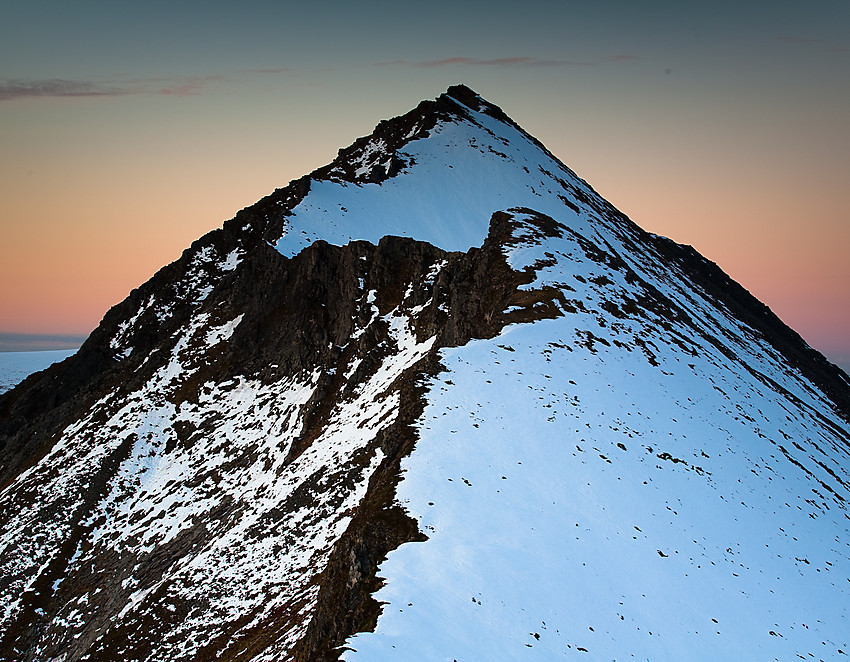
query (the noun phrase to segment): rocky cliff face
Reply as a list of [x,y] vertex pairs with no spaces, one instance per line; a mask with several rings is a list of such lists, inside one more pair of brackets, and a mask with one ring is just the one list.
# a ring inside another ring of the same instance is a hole
[[[110,312],[78,353],[0,397],[0,660],[184,660],[490,659],[581,654],[677,659],[678,652],[702,646],[707,655],[808,653],[827,660],[844,651],[850,569],[847,506],[850,458],[850,381],[726,275],[694,251],[639,230],[494,106],[461,86],[342,149],[336,161],[267,197],[201,239]],[[817,599],[795,614],[804,593]]]
[[[4,519],[17,527],[5,533],[27,543],[6,548],[5,601],[20,599],[4,636],[8,650],[26,651],[27,659],[90,655],[102,659],[179,659],[187,640],[204,641],[197,649],[204,659],[234,659],[252,649],[287,651],[302,659],[336,659],[331,652],[351,632],[373,626],[379,607],[371,598],[378,561],[401,542],[424,538],[393,498],[400,460],[416,441],[411,427],[423,408],[421,380],[439,370],[438,348],[465,343],[473,335],[495,336],[507,319],[532,319],[546,314],[532,310],[504,315],[509,305],[548,302],[549,292],[519,294],[516,288],[530,278],[509,268],[501,250],[513,227],[499,216],[481,249],[451,254],[416,240],[388,236],[375,245],[356,241],[339,248],[319,241],[289,260],[262,242],[243,254],[217,236],[207,238],[112,311],[78,354],[37,382],[42,388],[18,389],[9,405],[6,471],[18,478],[4,496]],[[56,410],[87,413],[68,430],[66,418],[52,425]],[[61,380],[91,371],[83,389]],[[53,381],[55,407],[38,406]],[[69,597],[89,596],[79,609]],[[32,562],[44,566],[33,583]]]

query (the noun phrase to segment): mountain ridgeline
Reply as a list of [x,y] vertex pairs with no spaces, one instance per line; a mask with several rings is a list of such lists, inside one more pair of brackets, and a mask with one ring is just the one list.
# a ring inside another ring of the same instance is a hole
[[78,352],[0,396],[0,660],[236,660],[791,659],[843,659],[850,651],[850,379],[697,251],[639,229],[499,109],[464,86],[456,86],[344,148],[332,163],[277,190],[200,239],[110,311]]

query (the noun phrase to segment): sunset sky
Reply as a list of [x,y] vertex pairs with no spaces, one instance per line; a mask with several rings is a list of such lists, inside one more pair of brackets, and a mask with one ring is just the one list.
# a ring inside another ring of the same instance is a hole
[[629,2],[382,2],[143,2],[1,0],[0,21],[0,350],[31,334],[87,335],[108,309],[199,237],[275,188],[332,160],[338,149],[369,133],[379,120],[398,115],[456,83],[465,83],[500,107],[623,212],[647,230],[690,244],[744,285],[821,352],[850,370],[850,2]]

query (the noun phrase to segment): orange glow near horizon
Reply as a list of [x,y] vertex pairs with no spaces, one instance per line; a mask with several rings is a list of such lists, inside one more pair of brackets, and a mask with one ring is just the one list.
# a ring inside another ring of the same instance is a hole
[[[122,300],[163,266],[175,260],[192,241],[218,226],[248,202],[251,192],[218,188],[196,200],[140,200],[130,205],[122,195],[111,200],[101,195],[89,210],[83,210],[83,200],[74,201],[65,196],[58,209],[52,207],[49,200],[32,204],[25,210],[17,210],[18,218],[31,220],[14,225],[14,236],[4,245],[17,250],[2,250],[0,273],[0,308],[3,312],[0,331],[23,333],[87,333],[94,329],[108,308]],[[59,215],[64,222],[40,228],[36,219]]]
[[[414,103],[377,99],[357,114],[307,97],[280,119],[273,104],[258,110],[238,99],[224,99],[209,116],[205,98],[198,97],[174,106],[160,98],[145,102],[155,122],[145,120],[145,103],[130,98],[107,101],[61,100],[4,102],[2,110],[11,121],[0,129],[0,143],[6,147],[0,163],[2,238],[0,245],[0,332],[88,334],[104,313],[205,233],[217,227],[243,207],[330,160],[337,149],[370,132],[380,118],[407,111]],[[835,147],[808,154],[798,145],[775,145],[765,138],[755,147],[747,142],[761,125],[759,117],[733,130],[723,125],[693,133],[652,119],[651,97],[630,109],[640,120],[638,129],[622,125],[584,100],[556,113],[542,113],[518,91],[503,99],[473,82],[472,86],[498,104],[620,210],[645,229],[694,246],[767,305],[818,350],[850,354],[850,268],[845,254],[850,243],[850,225],[842,196],[847,151]],[[805,144],[827,144],[814,127]],[[611,113],[613,101],[602,97],[597,104]],[[558,98],[542,99],[548,108],[558,108]],[[240,116],[253,116],[257,123],[233,122]]]
[[[160,172],[149,185],[157,196],[146,196],[133,186],[146,166],[137,162],[130,173],[125,169],[116,180],[106,172],[94,198],[91,189],[69,175],[51,196],[38,195],[37,187],[27,190],[20,186],[6,211],[21,221],[7,226],[2,257],[0,288],[1,332],[86,334],[94,328],[108,308],[117,303],[161,267],[179,257],[181,251],[202,234],[217,227],[241,208],[287,182],[261,183],[256,175],[211,185],[217,175],[194,170],[192,177],[177,180],[173,172]],[[850,300],[850,286],[843,273],[843,250],[850,241],[825,241],[798,223],[803,213],[823,215],[830,211],[809,200],[805,209],[789,208],[787,201],[764,196],[756,203],[745,198],[717,197],[687,189],[687,181],[677,184],[674,169],[666,175],[663,202],[651,190],[631,188],[629,179],[606,181],[607,189],[615,189],[611,200],[643,228],[691,245],[718,264],[813,344],[825,351],[837,351],[845,341],[845,330],[850,327],[850,309],[838,303]],[[764,219],[743,227],[729,209]]]
[[[258,131],[253,143],[240,142],[245,136],[207,138],[215,132],[199,123],[187,126],[185,118],[161,129],[158,136],[133,131],[113,119],[99,127],[80,108],[91,102],[73,100],[41,104],[48,130],[44,136],[38,127],[11,137],[0,134],[12,147],[0,162],[2,237],[0,244],[0,332],[52,334],[59,333],[87,334],[95,328],[107,310],[177,257],[196,239],[219,226],[237,212],[302,173],[284,171],[279,154],[267,154],[265,158],[247,158],[263,152],[262,137]],[[311,162],[302,142],[293,141],[289,159],[292,164]],[[20,103],[22,114],[34,104]]]

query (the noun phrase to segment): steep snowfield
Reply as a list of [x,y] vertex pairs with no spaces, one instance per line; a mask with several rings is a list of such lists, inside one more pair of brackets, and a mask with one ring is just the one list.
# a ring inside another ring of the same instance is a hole
[[[520,207],[550,216],[570,229],[563,238],[529,242],[509,256],[514,269],[555,259],[532,287],[555,285],[575,303],[562,319],[508,328],[500,338],[442,352],[449,370],[432,388],[418,446],[407,463],[398,498],[419,520],[430,541],[402,546],[380,569],[388,584],[376,597],[387,602],[376,633],[355,635],[345,659],[509,659],[591,652],[595,659],[763,659],[795,655],[831,659],[850,645],[842,626],[850,615],[850,541],[846,511],[850,435],[814,385],[786,368],[776,351],[650,254],[637,255],[622,243],[626,232],[597,211],[605,203],[523,134],[483,113],[469,109],[470,121],[439,124],[426,140],[412,140],[401,153],[413,165],[383,184],[319,181],[291,217],[277,249],[290,255],[318,237],[335,243],[398,234],[428,241],[446,249],[465,250],[482,242],[492,212]],[[572,233],[622,260],[661,295],[679,304],[680,319],[635,319],[621,312],[647,293],[585,249]]]
[[[318,238],[338,245],[359,239],[376,243],[385,235],[411,237],[451,251],[464,251],[481,245],[487,235],[491,213],[513,207],[527,206],[550,215],[563,213],[566,204],[558,196],[568,196],[573,204],[581,205],[573,193],[591,194],[591,189],[571,171],[549,155],[522,131],[483,112],[462,105],[468,117],[439,121],[426,138],[413,139],[400,150],[400,157],[409,164],[401,173],[381,183],[354,183],[334,178],[312,182],[309,194],[286,220],[285,233],[275,246],[283,255],[292,256]],[[381,139],[374,139],[363,151],[371,154],[369,147]]]
[[[398,498],[418,520],[429,541],[399,547],[379,569],[387,584],[375,597],[386,604],[375,633],[360,633],[349,640],[346,660],[586,659],[610,660],[839,659],[848,651],[847,624],[850,619],[850,540],[846,502],[850,480],[850,434],[813,386],[781,365],[767,348],[709,303],[691,294],[688,308],[695,328],[716,329],[739,361],[730,360],[717,346],[682,326],[665,331],[662,318],[606,315],[603,307],[640,295],[622,272],[588,260],[569,232],[562,237],[519,245],[509,257],[517,269],[549,254],[557,257],[530,287],[571,283],[584,308],[556,319],[508,327],[500,337],[441,352],[447,371],[432,383],[417,445],[405,463]],[[687,287],[670,271],[665,290],[679,293]]]

